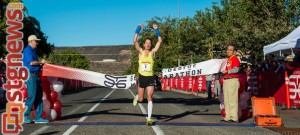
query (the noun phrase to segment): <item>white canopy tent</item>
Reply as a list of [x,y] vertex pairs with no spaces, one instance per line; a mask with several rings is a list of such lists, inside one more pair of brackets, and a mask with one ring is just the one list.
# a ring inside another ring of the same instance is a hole
[[290,52],[289,50],[292,48],[300,48],[300,26],[293,31],[285,37],[278,41],[274,43],[268,45],[263,47],[264,55],[266,55],[272,53],[278,53],[280,51],[285,51],[285,50]]

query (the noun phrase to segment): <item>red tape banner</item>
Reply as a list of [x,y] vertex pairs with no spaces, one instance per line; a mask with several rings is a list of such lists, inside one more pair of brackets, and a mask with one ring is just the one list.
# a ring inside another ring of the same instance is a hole
[[42,76],[48,76],[68,79],[85,81],[107,87],[121,89],[127,89],[136,83],[134,74],[130,75],[121,76],[117,76],[109,75],[91,71],[80,69],[62,66],[50,64],[45,64],[43,67],[42,72]]

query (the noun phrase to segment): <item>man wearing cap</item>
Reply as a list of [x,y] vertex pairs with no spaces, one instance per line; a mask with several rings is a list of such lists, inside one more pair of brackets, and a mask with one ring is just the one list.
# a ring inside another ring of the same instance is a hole
[[42,98],[43,94],[42,87],[39,75],[42,65],[46,63],[44,59],[41,61],[38,60],[38,57],[35,50],[37,47],[38,43],[40,40],[34,35],[30,35],[28,38],[28,46],[24,49],[23,54],[23,64],[29,71],[30,72],[28,80],[25,82],[27,87],[28,97],[25,103],[25,105],[27,108],[26,112],[24,114],[24,122],[27,123],[32,123],[32,122],[28,117],[30,113],[32,106],[34,105],[36,113],[34,120],[35,123],[45,123],[50,122],[47,120],[42,118],[43,106],[43,102]]

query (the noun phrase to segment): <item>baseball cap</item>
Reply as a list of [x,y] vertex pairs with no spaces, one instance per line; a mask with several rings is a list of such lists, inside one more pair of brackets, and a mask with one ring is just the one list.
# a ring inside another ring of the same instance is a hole
[[30,35],[28,38],[29,41],[33,40],[38,41],[42,40],[40,39],[39,39],[35,36],[37,35]]
[[294,56],[290,55],[286,57],[285,60],[288,61],[293,62],[293,57]]

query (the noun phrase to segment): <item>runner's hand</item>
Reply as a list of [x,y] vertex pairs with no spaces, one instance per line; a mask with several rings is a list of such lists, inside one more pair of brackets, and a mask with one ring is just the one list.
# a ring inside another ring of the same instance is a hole
[[157,37],[160,37],[161,35],[160,30],[158,28],[157,24],[153,24],[153,28],[155,31]]

